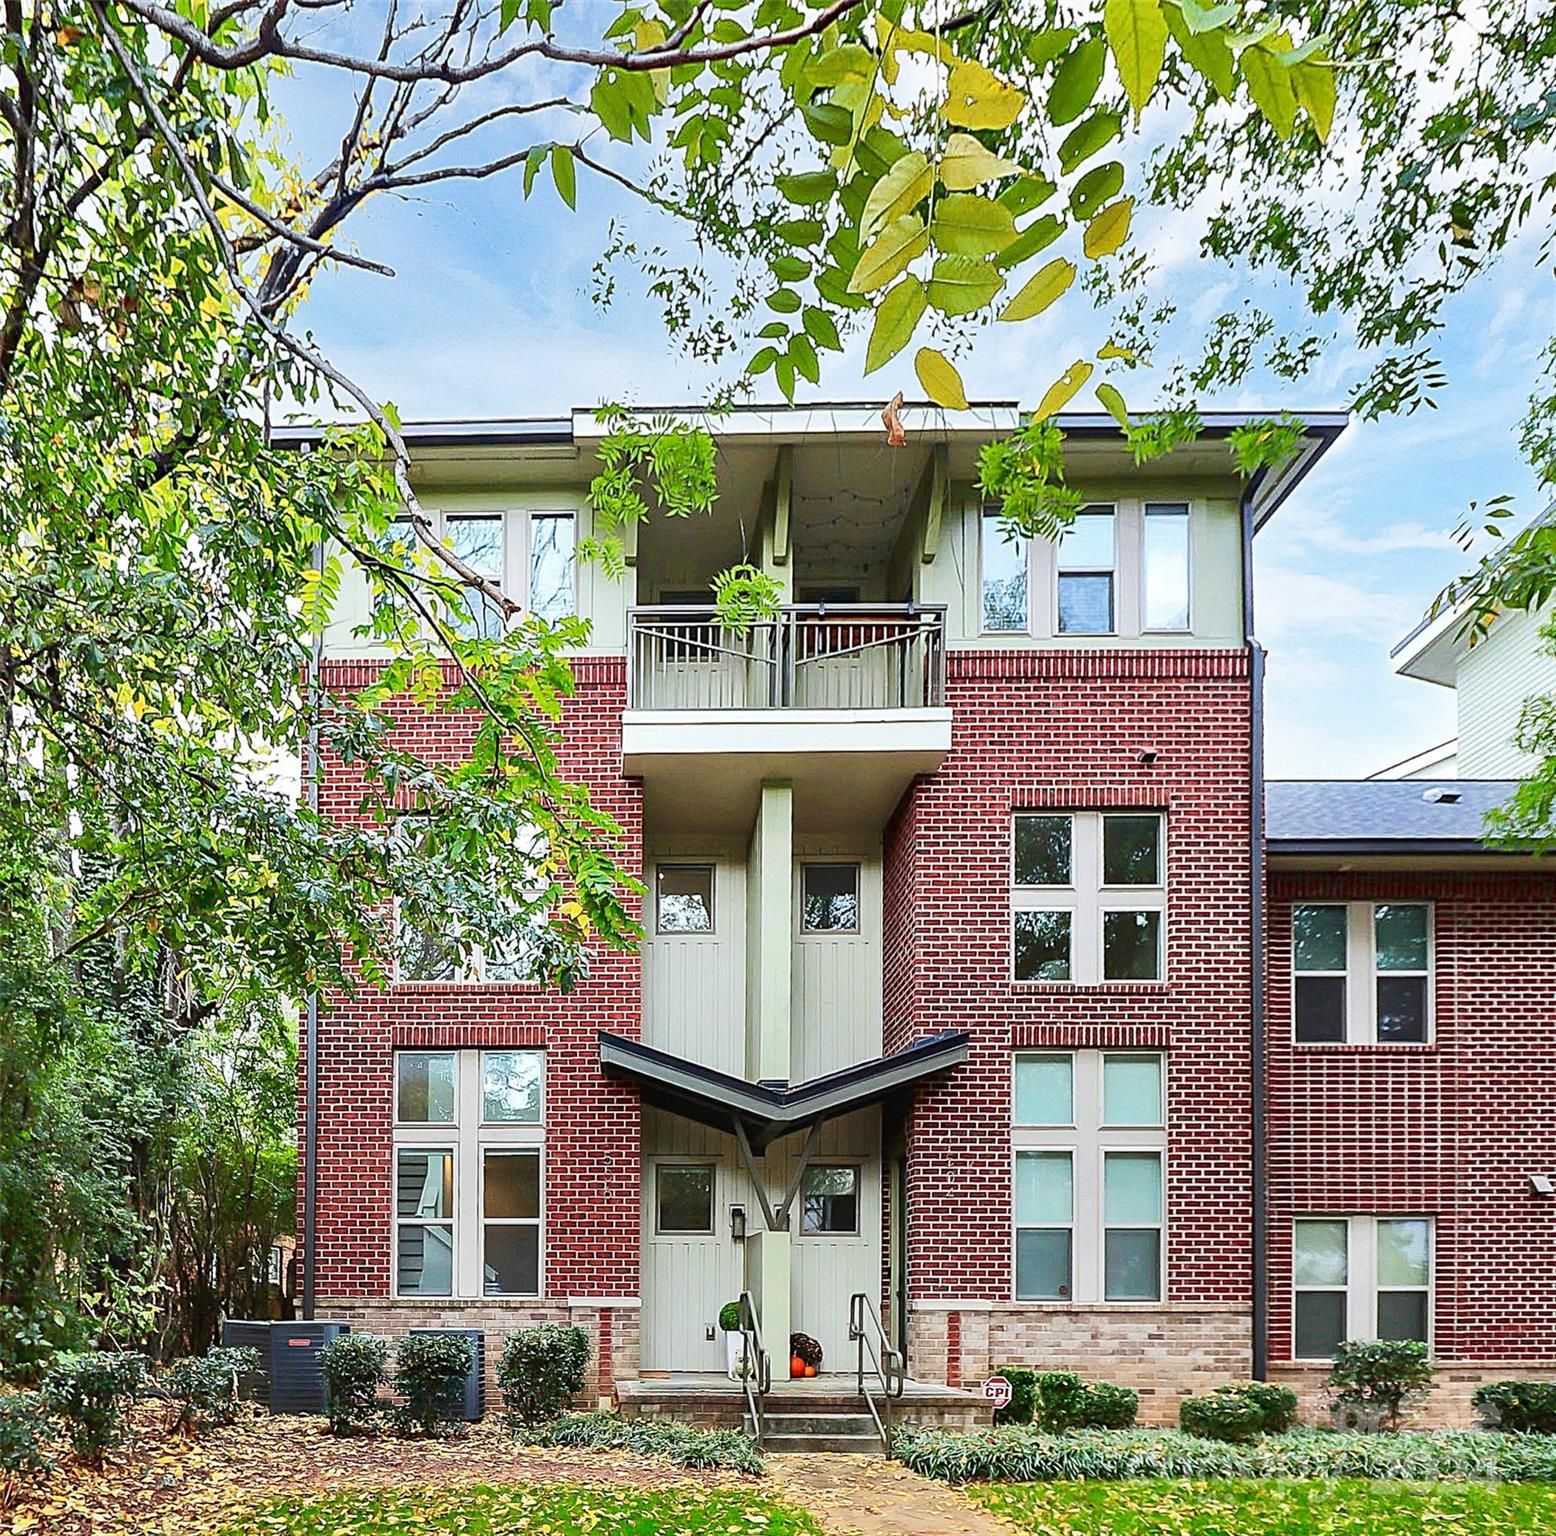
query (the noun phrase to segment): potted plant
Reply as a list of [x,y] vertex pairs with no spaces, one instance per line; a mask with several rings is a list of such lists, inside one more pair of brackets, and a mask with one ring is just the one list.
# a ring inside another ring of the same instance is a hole
[[790,1335],[791,1376],[796,1378],[817,1376],[823,1357],[822,1347],[815,1338],[802,1332],[796,1332]]
[[728,1374],[731,1379],[738,1381],[744,1379],[744,1342],[741,1330],[741,1303],[737,1300],[728,1302],[719,1310],[718,1323],[725,1339]]

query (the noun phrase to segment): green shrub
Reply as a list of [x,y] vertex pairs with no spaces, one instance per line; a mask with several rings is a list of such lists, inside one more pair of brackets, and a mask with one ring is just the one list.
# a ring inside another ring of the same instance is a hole
[[721,1308],[718,1317],[718,1325],[723,1332],[732,1333],[740,1331],[741,1327],[741,1303],[737,1300],[725,1303]]
[[472,1366],[471,1342],[455,1334],[421,1334],[402,1337],[396,1345],[394,1384],[404,1401],[391,1410],[391,1422],[400,1433],[433,1438],[458,1419],[467,1379]]
[[1486,1427],[1510,1433],[1556,1434],[1556,1382],[1524,1381],[1506,1381],[1484,1384],[1476,1389],[1471,1400]]
[[1328,1378],[1329,1397],[1335,1411],[1337,1425],[1364,1431],[1384,1426],[1397,1430],[1403,1409],[1425,1393],[1432,1383],[1434,1372],[1425,1343],[1417,1341],[1345,1341],[1338,1347]]
[[1264,1413],[1257,1404],[1233,1392],[1222,1390],[1198,1397],[1188,1397],[1180,1403],[1179,1426],[1182,1431],[1205,1439],[1234,1443],[1244,1443],[1257,1438],[1264,1430]]
[[590,1413],[564,1416],[527,1430],[526,1437],[532,1444],[629,1451],[641,1455],[663,1456],[687,1468],[714,1468],[762,1475],[762,1457],[749,1437],[735,1430],[700,1430],[662,1420],[623,1419],[613,1413]]
[[39,1393],[33,1392],[0,1393],[0,1476],[13,1477],[47,1470],[52,1463],[45,1449],[52,1427],[51,1415]]
[[995,1425],[1010,1424],[1026,1425],[1032,1423],[1037,1403],[1037,1373],[1032,1368],[1012,1365],[1000,1367],[996,1373],[1009,1381],[1012,1388],[1011,1402],[1005,1407],[995,1411],[994,1420]]
[[380,1391],[386,1382],[390,1343],[389,1339],[370,1333],[339,1334],[320,1349],[317,1358],[327,1389],[327,1412],[330,1432],[341,1436],[363,1433],[374,1427],[378,1419]]
[[1068,1372],[1046,1372],[1035,1376],[1036,1402],[1033,1419],[1043,1429],[1052,1433],[1088,1428],[1127,1428],[1133,1424],[1138,1407],[1138,1394],[1127,1388],[1108,1383],[1087,1384],[1078,1375]]
[[163,1383],[173,1404],[169,1428],[177,1432],[190,1433],[205,1427],[228,1424],[237,1417],[239,1402],[239,1378],[258,1370],[260,1363],[259,1351],[250,1347],[217,1347],[200,1357],[187,1357],[174,1362],[165,1375]]
[[1556,1437],[1467,1431],[1358,1435],[1299,1429],[1238,1444],[1212,1441],[1173,1430],[1081,1431],[1055,1435],[1022,1426],[966,1432],[905,1429],[894,1438],[894,1453],[912,1471],[948,1482],[1160,1478],[1388,1479],[1413,1482],[1454,1481],[1556,1481]]
[[581,1328],[546,1324],[518,1332],[507,1338],[497,1372],[509,1424],[532,1428],[558,1418],[584,1385],[590,1353],[589,1339]]
[[1260,1413],[1262,1431],[1266,1433],[1282,1433],[1292,1428],[1297,1419],[1298,1399],[1295,1392],[1288,1388],[1265,1382],[1250,1381],[1231,1384],[1215,1388],[1213,1395],[1235,1397],[1254,1406]]
[[145,1358],[135,1353],[94,1352],[62,1356],[45,1373],[40,1391],[47,1410],[59,1421],[77,1454],[87,1461],[99,1461],[104,1451],[124,1436],[128,1410],[132,1406],[147,1375]]
[[1133,1389],[1105,1382],[1087,1384],[1083,1405],[1082,1428],[1122,1430],[1134,1427],[1140,1397]]

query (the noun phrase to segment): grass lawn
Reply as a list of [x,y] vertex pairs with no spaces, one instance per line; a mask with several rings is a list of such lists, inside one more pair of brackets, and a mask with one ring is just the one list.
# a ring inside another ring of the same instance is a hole
[[1117,1482],[1060,1482],[969,1486],[963,1490],[984,1506],[1039,1536],[1270,1536],[1412,1536],[1433,1530],[1457,1536],[1504,1536],[1513,1532],[1556,1532],[1556,1486],[1545,1484],[1412,1484],[1377,1481],[1193,1481],[1142,1480]]
[[807,1516],[753,1494],[733,1490],[594,1488],[548,1485],[372,1492],[279,1502],[260,1507],[224,1536],[430,1536],[434,1533],[473,1536],[647,1536],[819,1536],[819,1529]]

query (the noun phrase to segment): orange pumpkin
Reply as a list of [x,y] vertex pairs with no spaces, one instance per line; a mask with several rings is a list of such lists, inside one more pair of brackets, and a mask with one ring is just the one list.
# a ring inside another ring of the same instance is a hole
[[804,1365],[804,1375],[808,1378],[815,1378],[818,1374],[818,1367],[814,1365]]
[[791,1377],[804,1377],[807,1373],[807,1368],[804,1362],[798,1355],[791,1356],[790,1369]]

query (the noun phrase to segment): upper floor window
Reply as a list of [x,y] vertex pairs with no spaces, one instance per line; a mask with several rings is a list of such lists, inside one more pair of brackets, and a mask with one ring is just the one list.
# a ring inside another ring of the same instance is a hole
[[1190,627],[1190,518],[1188,505],[1180,503],[1147,503],[1144,508],[1142,546],[1141,612],[1143,630],[1163,632],[1187,631]]
[[1344,1340],[1430,1340],[1432,1284],[1432,1223],[1430,1218],[1359,1215],[1298,1218],[1293,1228],[1294,1354],[1297,1359],[1329,1359]]
[[1116,576],[1117,548],[1115,508],[1097,505],[1085,507],[1059,539],[1057,551],[1057,631],[1061,634],[1108,635],[1116,631]]
[[1013,882],[1013,974],[1017,981],[1071,981],[1083,983],[1161,979],[1164,973],[1166,894],[1164,859],[1164,817],[1155,813],[1019,813],[1014,819]]
[[1426,1043],[1432,1036],[1432,907],[1425,903],[1299,903],[1292,908],[1292,950],[1294,1038],[1300,1043]]
[[553,622],[574,615],[576,609],[575,590],[575,517],[570,513],[534,513],[529,518],[529,608],[538,618]]
[[[444,525],[444,543],[465,565],[500,588],[505,584],[506,572],[504,518],[502,514],[486,515],[447,515]],[[504,627],[503,612],[480,592],[470,589],[463,595],[469,618],[457,622],[456,627],[467,637],[491,638],[500,635]]]
[[710,864],[659,864],[656,873],[656,931],[661,934],[711,934],[714,930],[714,866]]
[[859,899],[860,865],[852,863],[806,863],[802,866],[801,887],[801,928],[804,933],[858,933],[860,926],[860,906]]
[[985,508],[981,520],[981,585],[982,627],[985,632],[1024,632],[1030,629],[1029,604],[1029,564],[1028,541],[1009,533],[997,508]]
[[[442,522],[442,537],[448,548],[473,570],[510,594],[519,594],[536,617],[553,622],[576,613],[576,520],[573,512],[511,512],[445,513]],[[478,591],[464,594],[469,617],[456,625],[464,635],[490,638],[501,634],[505,623],[502,612]]]

